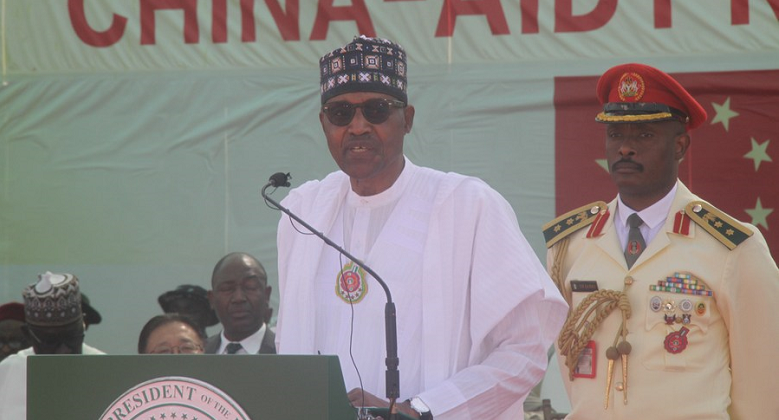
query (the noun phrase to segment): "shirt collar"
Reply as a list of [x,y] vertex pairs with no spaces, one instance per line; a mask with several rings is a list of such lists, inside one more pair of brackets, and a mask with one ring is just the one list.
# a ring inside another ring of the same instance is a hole
[[[267,328],[264,322],[261,327],[253,334],[247,337],[239,342],[247,354],[258,354]],[[225,353],[225,348],[231,341],[225,337],[224,330],[220,333],[221,337],[220,344],[217,354],[221,354]]]
[[361,196],[357,194],[350,188],[347,193],[346,202],[349,207],[364,207],[371,208],[380,207],[397,200],[401,195],[405,188],[413,178],[416,167],[409,159],[404,156],[404,167],[401,173],[390,188],[380,193],[370,196]]
[[622,202],[621,197],[618,197],[617,210],[617,216],[622,226],[627,226],[627,219],[632,213],[637,213],[647,227],[653,229],[664,223],[670,210],[675,195],[679,184],[675,183],[672,189],[664,197],[648,207],[638,212],[635,211]]

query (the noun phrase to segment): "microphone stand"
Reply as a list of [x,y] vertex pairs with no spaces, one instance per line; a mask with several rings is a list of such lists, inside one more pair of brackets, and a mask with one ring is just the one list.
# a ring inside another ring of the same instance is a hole
[[386,369],[385,379],[386,395],[390,403],[390,419],[396,419],[395,403],[399,395],[399,373],[398,369],[399,361],[397,354],[397,340],[396,309],[388,285],[373,270],[358,259],[300,218],[278,202],[269,197],[266,193],[267,188],[272,187],[276,188],[281,186],[289,187],[289,174],[277,173],[270,177],[269,181],[261,190],[262,197],[268,202],[300,224],[327,244],[352,261],[372,276],[381,285],[386,295],[385,313]]

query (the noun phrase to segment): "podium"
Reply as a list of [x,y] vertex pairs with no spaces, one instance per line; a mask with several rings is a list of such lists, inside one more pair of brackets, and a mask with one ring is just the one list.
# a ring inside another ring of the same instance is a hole
[[27,410],[29,420],[69,419],[88,420],[218,420],[356,419],[356,409],[349,404],[337,356],[256,355],[41,355],[28,357]]

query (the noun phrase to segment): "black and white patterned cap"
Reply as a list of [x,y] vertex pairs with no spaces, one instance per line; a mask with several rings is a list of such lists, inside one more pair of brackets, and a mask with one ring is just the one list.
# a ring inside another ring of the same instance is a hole
[[361,35],[344,46],[329,53],[320,58],[321,104],[325,103],[330,99],[341,94],[355,92],[374,92],[388,94],[407,104],[407,59],[404,49],[399,45],[389,40],[378,38],[372,38]]
[[31,325],[41,326],[45,327],[66,325],[82,318],[81,297],[78,278],[71,274],[58,274],[47,272],[39,275],[39,281],[26,287],[23,292],[26,322]]

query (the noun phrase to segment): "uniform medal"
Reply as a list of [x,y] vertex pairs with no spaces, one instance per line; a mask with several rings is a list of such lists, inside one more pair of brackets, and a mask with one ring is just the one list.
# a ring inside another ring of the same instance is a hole
[[358,303],[364,298],[368,291],[368,287],[366,279],[367,275],[365,270],[350,260],[337,274],[335,292],[344,302],[352,304]]
[[664,346],[668,352],[673,354],[677,354],[681,352],[686,349],[688,342],[687,336],[689,329],[683,326],[679,331],[675,331],[667,335],[665,339]]

